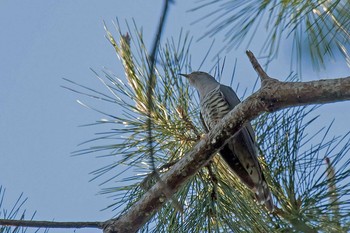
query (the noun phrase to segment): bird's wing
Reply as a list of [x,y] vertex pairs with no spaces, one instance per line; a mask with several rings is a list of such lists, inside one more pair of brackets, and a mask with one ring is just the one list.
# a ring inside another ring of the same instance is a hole
[[207,134],[209,131],[209,130],[204,120],[202,113],[200,111],[200,120],[205,131]]
[[[242,127],[241,132],[246,142],[248,147],[250,154],[254,155],[256,154],[255,147],[256,149],[255,139],[255,135],[252,127],[250,123],[246,123],[244,127]],[[231,110],[237,105],[241,102],[237,95],[236,94],[232,89],[231,87],[220,84],[220,90],[224,97],[226,101],[229,105]],[[254,150],[251,149],[255,148],[254,149]]]
[[[252,188],[256,195],[258,201],[265,204],[270,211],[274,210],[273,209],[273,205],[269,189],[268,187],[261,169],[261,167],[257,158],[257,152],[255,140],[254,132],[250,123],[248,121],[237,134],[230,145],[230,141],[221,152],[225,155],[222,155],[236,173],[240,178],[248,187]],[[238,97],[232,88],[224,85],[220,85],[220,90],[224,98],[229,105],[230,109],[232,109],[241,102]],[[236,156],[229,156],[229,151]],[[236,162],[238,158],[240,164]],[[242,165],[244,167],[239,167]]]

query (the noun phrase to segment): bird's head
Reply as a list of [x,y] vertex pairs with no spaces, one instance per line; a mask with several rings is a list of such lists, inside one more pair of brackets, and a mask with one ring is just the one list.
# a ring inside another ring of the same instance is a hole
[[207,90],[207,89],[218,85],[218,83],[213,76],[205,72],[200,71],[196,71],[189,74],[179,74],[189,80],[190,85],[196,88],[200,93],[205,90]]

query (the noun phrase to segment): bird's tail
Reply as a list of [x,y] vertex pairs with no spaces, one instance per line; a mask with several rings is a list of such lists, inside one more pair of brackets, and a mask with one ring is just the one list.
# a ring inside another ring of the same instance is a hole
[[264,204],[269,211],[272,212],[273,212],[274,208],[274,206],[271,194],[268,186],[265,180],[263,179],[255,188],[255,195],[256,199],[260,204]]

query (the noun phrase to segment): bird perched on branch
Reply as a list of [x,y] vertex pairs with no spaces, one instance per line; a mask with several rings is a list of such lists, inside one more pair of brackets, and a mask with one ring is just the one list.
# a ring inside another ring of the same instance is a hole
[[[251,124],[247,123],[236,135],[229,140],[219,152],[219,153],[232,170],[247,187],[253,191],[258,202],[265,205],[269,211],[273,211],[274,207],[269,188],[263,175],[261,167],[257,158],[257,150],[254,133]],[[241,102],[231,87],[223,85],[216,81],[214,77],[204,72],[197,71],[190,74],[179,74],[187,78],[191,86],[195,87],[199,94],[200,100],[200,108],[201,116],[204,126],[209,130],[213,129],[218,122],[230,111]]]

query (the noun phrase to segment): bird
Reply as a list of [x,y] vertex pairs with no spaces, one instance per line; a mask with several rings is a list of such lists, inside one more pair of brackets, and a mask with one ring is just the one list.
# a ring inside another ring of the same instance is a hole
[[[253,129],[250,123],[248,121],[240,130],[236,135],[229,139],[219,152],[220,155],[228,165],[233,172],[240,180],[247,187],[253,192],[258,203],[265,205],[269,212],[273,212],[274,206],[269,187],[266,181],[260,164],[257,157],[258,152]],[[214,128],[217,123],[229,112],[237,105],[241,102],[236,94],[231,87],[221,84],[215,80],[215,78],[206,72],[196,71],[189,74],[178,74],[185,77],[194,88],[198,91],[200,100],[200,116],[205,128],[209,131]]]

